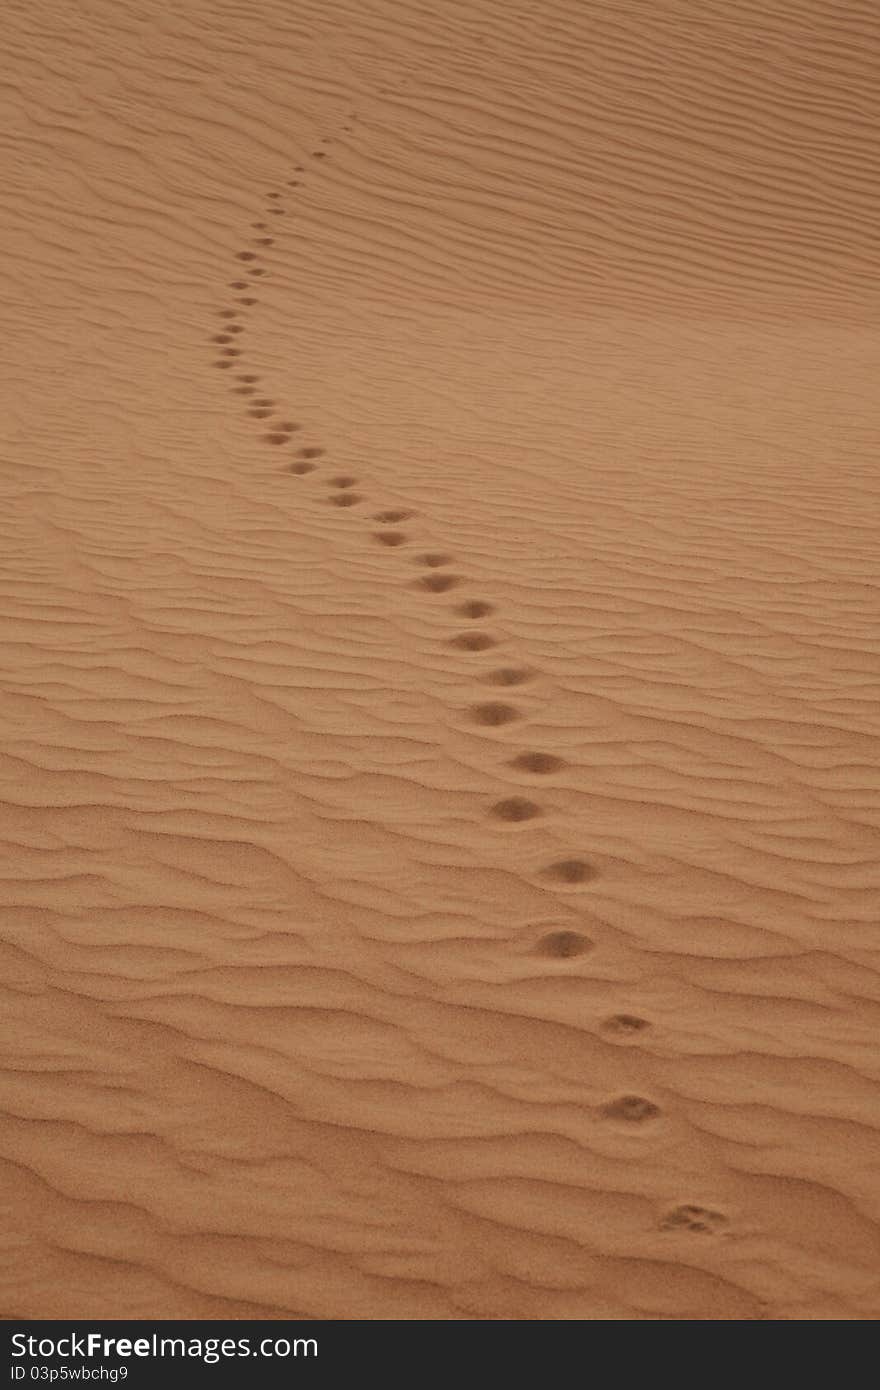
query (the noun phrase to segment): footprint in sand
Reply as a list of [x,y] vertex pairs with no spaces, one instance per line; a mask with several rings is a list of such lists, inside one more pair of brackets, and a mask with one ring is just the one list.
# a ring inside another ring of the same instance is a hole
[[603,1021],[602,1026],[603,1031],[612,1036],[622,1039],[632,1038],[651,1027],[649,1021],[639,1016],[625,1013],[620,1013],[612,1016]]
[[583,955],[592,949],[594,944],[590,938],[583,934],[573,930],[556,930],[545,934],[537,941],[535,949],[538,954],[554,959],[571,959]]
[[656,1104],[644,1097],[627,1093],[601,1105],[600,1112],[604,1118],[628,1124],[640,1125],[659,1117],[662,1111]]
[[474,722],[480,725],[488,727],[499,727],[514,721],[520,717],[520,713],[515,707],[505,703],[492,701],[481,703],[473,706],[471,710],[471,716]]
[[496,819],[509,823],[519,823],[536,818],[542,814],[540,807],[535,803],[526,798],[518,797],[512,797],[501,800],[493,805],[490,812]]
[[472,619],[477,619],[489,616],[494,612],[493,605],[487,602],[479,600],[471,600],[458,606],[455,611],[459,616]]
[[564,760],[554,755],[538,751],[522,752],[511,760],[508,765],[518,771],[524,772],[535,775],[548,775],[559,770],[565,766]]
[[499,686],[515,686],[524,684],[533,678],[533,673],[527,668],[506,667],[497,669],[490,672],[483,678],[487,683]]
[[448,644],[462,650],[472,652],[478,652],[490,649],[497,645],[496,640],[488,634],[479,632],[466,632],[454,636],[448,640]]
[[422,577],[416,581],[416,587],[428,592],[438,594],[446,593],[461,583],[461,578],[454,575],[442,573],[433,573]]
[[669,1210],[659,1222],[660,1229],[664,1231],[678,1231],[709,1235],[718,1234],[728,1225],[728,1218],[716,1210],[693,1204],[683,1204]]
[[564,885],[575,886],[592,880],[597,877],[597,871],[585,860],[572,858],[554,862],[546,867],[543,871],[543,876]]

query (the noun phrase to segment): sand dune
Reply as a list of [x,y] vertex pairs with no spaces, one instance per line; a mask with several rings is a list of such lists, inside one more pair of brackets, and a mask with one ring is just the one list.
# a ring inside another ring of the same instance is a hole
[[573,0],[285,0],[11,4],[2,90],[5,247],[2,649],[2,1311],[6,1316],[513,1319],[873,1319],[880,1313],[879,992],[880,715],[877,424],[878,33],[873,5],[813,0],[763,4]]

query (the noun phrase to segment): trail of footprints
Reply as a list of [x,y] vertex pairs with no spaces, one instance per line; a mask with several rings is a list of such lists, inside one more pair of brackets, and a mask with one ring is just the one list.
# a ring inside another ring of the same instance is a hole
[[[243,398],[248,416],[262,428],[262,440],[267,446],[286,447],[303,426],[287,417],[278,402],[260,391],[261,378],[241,369],[246,363],[245,335],[251,311],[260,304],[254,289],[271,276],[270,257],[276,238],[270,234],[276,225],[264,219],[286,216],[285,193],[275,189],[266,194],[263,216],[250,224],[251,243],[234,254],[242,269],[228,286],[236,295],[217,313],[223,324],[210,340],[218,348],[213,365],[220,370],[236,370],[232,391]],[[321,446],[304,444],[285,459],[284,470],[298,478],[318,473],[325,486],[326,503],[342,510],[365,507],[367,499],[354,475],[320,471],[327,452]],[[412,581],[412,586],[430,599],[465,590],[466,580],[449,568],[454,557],[441,552],[406,549],[405,557],[422,571]],[[372,542],[393,551],[410,546],[411,536],[402,527],[415,518],[416,512],[400,507],[357,513],[368,520]],[[717,1234],[727,1225],[727,1218],[716,1210],[685,1203],[668,1211],[658,1223],[662,1231]],[[661,1110],[654,1102],[640,1095],[623,1094],[606,1102],[598,1111],[603,1119],[624,1126],[642,1126],[660,1118]],[[538,955],[560,962],[576,961],[594,946],[589,937],[571,929],[543,933],[533,947]],[[548,863],[540,873],[559,890],[576,889],[597,879],[599,871],[585,859],[571,857]],[[530,779],[550,777],[567,766],[562,758],[539,748],[516,752],[505,764],[532,785]],[[500,699],[487,699],[471,706],[467,718],[476,726],[497,731],[515,724],[522,716],[517,704]],[[486,809],[489,816],[503,824],[520,824],[542,816],[541,803],[524,794],[502,798]],[[497,648],[500,641],[487,629],[466,627],[447,638],[450,647],[478,658]],[[650,1028],[648,1020],[633,1014],[615,1014],[603,1020],[602,1033],[612,1041],[631,1041]],[[510,665],[481,667],[483,683],[498,688],[514,688],[530,682],[537,673],[525,667]],[[451,613],[463,623],[479,623],[496,612],[493,603],[456,593]],[[303,185],[306,166],[296,165],[286,187],[292,190]],[[326,149],[317,149],[310,158],[321,162],[331,157]],[[320,144],[333,144],[328,136]]]

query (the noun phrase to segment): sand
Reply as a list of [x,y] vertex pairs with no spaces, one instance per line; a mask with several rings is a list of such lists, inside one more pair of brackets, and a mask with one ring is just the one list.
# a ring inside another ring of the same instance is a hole
[[875,7],[857,0],[437,0],[82,0],[7,0],[0,129],[3,174],[2,843],[1,1312],[12,1317],[706,1320],[875,1319],[880,1311],[880,990],[880,600],[877,382],[880,38]]

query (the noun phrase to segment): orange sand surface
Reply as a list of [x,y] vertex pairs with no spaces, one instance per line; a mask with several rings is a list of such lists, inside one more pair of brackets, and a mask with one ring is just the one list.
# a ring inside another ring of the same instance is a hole
[[0,90],[3,223],[0,928],[0,1303],[5,1316],[428,1319],[875,1319],[880,1313],[880,467],[880,23],[869,0],[290,0],[7,0]]

